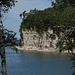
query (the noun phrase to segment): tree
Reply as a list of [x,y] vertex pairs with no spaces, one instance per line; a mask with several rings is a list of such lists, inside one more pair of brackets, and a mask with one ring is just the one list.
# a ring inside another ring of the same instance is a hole
[[2,21],[2,16],[1,12],[5,12],[3,13],[9,12],[7,11],[13,7],[11,6],[15,6],[15,2],[18,2],[15,0],[7,0],[3,1],[5,0],[0,0],[0,51],[1,59],[2,71],[2,75],[7,75],[6,68],[6,61],[5,50],[4,46],[5,42],[4,41],[4,36],[3,38],[4,34],[4,31]]
[[13,7],[11,6],[15,6],[15,3],[18,1],[14,0],[7,0],[3,1],[5,0],[0,0],[0,4],[2,7],[0,11],[3,11],[4,13],[9,12],[7,11]]
[[52,2],[52,5],[57,8],[64,8],[68,6],[69,5],[73,7],[75,7],[75,0],[55,0],[55,2]]

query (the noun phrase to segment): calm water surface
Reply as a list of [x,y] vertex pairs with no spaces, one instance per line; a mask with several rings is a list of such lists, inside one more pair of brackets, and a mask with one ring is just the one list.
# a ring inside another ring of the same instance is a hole
[[[72,75],[73,69],[70,67],[72,67],[72,63],[69,58],[68,55],[62,54],[64,55],[58,54],[54,54],[39,52],[24,52],[20,51],[17,53],[9,48],[6,48],[6,52],[7,64],[7,71],[8,75]],[[1,70],[1,63],[0,65],[0,72]]]

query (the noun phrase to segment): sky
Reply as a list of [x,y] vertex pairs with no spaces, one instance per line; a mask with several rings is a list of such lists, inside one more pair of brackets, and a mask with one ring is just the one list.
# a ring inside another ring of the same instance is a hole
[[16,36],[19,40],[20,36],[19,32],[21,21],[21,20],[19,16],[19,14],[23,12],[25,9],[28,13],[31,9],[37,8],[35,9],[42,10],[43,10],[51,6],[51,4],[50,0],[16,0],[19,2],[17,3],[16,3],[15,7],[14,7],[11,9],[10,10],[8,13],[4,14],[3,23],[3,24],[5,27],[6,28],[10,30],[12,30],[16,32],[17,34]]

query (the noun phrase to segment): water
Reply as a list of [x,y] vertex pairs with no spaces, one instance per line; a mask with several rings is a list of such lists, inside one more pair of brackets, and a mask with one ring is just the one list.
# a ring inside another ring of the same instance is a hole
[[[72,63],[69,58],[68,55],[62,54],[64,55],[58,54],[54,54],[39,52],[30,52],[28,51],[24,52],[20,51],[17,53],[14,51],[8,48],[6,48],[6,52],[7,62],[7,71],[8,75],[72,75],[73,69],[71,68],[72,64]],[[1,67],[1,64],[0,66]],[[1,71],[1,68],[0,69]]]

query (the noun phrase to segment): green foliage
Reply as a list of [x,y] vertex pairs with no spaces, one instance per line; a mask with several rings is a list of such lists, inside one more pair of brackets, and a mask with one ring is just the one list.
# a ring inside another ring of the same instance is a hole
[[22,41],[24,40],[20,39],[19,40],[19,46],[23,46],[23,45]]
[[55,8],[61,9],[67,7],[69,5],[73,7],[75,7],[75,0],[55,0],[55,4],[53,1],[52,4]]
[[[45,9],[44,11],[33,9],[35,10],[30,10],[30,12],[28,13],[24,12],[27,14],[24,16],[23,15],[24,11],[21,15],[20,13],[20,17],[22,18],[21,28],[20,26],[20,31],[21,33],[23,28],[23,30],[26,29],[31,29],[32,27],[33,30],[37,29],[35,30],[39,33],[43,33],[43,32],[48,30],[49,27],[53,28],[53,25],[55,25],[57,20],[56,17],[57,12],[54,13],[54,9],[50,8],[49,9]],[[25,16],[26,16],[26,17],[25,18]]]

